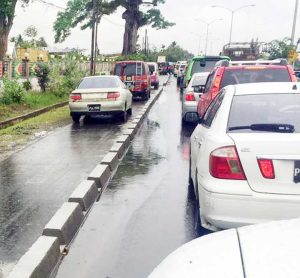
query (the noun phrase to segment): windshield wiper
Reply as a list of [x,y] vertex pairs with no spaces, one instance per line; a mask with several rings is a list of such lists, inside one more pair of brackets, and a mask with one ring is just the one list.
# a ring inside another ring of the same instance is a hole
[[294,125],[286,124],[251,124],[253,125],[245,126],[238,126],[230,127],[229,126],[228,131],[240,130],[245,129],[249,129],[255,131],[263,131],[272,132],[289,133],[293,133],[295,130]]

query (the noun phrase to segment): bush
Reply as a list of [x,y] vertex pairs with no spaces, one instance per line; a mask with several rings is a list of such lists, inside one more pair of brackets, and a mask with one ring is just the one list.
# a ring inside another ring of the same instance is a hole
[[35,73],[38,79],[38,82],[40,87],[43,92],[45,92],[47,87],[48,87],[49,79],[50,68],[49,67],[46,63],[40,62],[38,62],[36,67],[35,69]]
[[24,82],[23,83],[23,87],[26,91],[30,91],[32,89],[32,85],[31,85],[30,81],[26,81]]
[[24,100],[24,92],[22,86],[15,80],[4,79],[3,81],[4,85],[3,93],[1,98],[1,102],[4,104],[8,105],[13,103],[17,103],[19,104],[23,102]]

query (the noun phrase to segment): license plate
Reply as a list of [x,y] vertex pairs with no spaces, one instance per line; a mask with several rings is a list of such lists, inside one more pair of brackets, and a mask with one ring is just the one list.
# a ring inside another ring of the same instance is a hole
[[96,112],[100,111],[100,105],[88,105],[88,108],[89,112]]
[[126,85],[128,89],[130,89],[134,88],[134,87],[133,83],[129,82],[127,82]]
[[300,181],[300,160],[296,160],[298,161],[295,161],[294,166],[294,181],[295,183],[299,183]]

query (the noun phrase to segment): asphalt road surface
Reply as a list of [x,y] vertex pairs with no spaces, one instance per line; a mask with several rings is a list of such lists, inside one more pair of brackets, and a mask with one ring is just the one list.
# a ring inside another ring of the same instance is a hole
[[[114,139],[119,135],[123,124],[113,119],[102,118],[81,122],[80,125],[73,124],[57,129],[44,138],[7,158],[0,163],[0,277],[6,277],[17,261],[28,249],[41,234],[44,227],[62,204],[82,180],[86,179],[91,170],[98,164],[113,144]],[[133,116],[143,107],[144,101],[135,101],[133,109]],[[162,82],[167,77],[162,77]]]
[[181,96],[176,87],[176,82],[174,78],[164,91],[151,111],[119,167],[118,171],[99,201],[95,204],[82,228],[72,244],[68,255],[64,258],[56,276],[60,278],[68,277],[111,278],[144,278],[170,253],[183,244],[209,232],[200,227],[198,219],[198,208],[188,186],[189,143],[191,134],[195,126],[181,127]]

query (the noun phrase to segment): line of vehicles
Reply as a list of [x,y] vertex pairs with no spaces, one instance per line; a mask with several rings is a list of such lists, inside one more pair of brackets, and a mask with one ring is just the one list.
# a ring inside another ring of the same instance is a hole
[[150,98],[151,92],[151,88],[158,89],[159,87],[159,72],[157,63],[148,63],[141,61],[121,61],[115,63],[111,76],[91,76],[83,78],[83,79],[77,88],[71,93],[69,103],[71,117],[75,123],[79,123],[80,119],[83,115],[87,117],[98,115],[114,115],[124,122],[127,122],[127,116],[132,114],[132,105],[133,99],[141,99],[146,101]]

